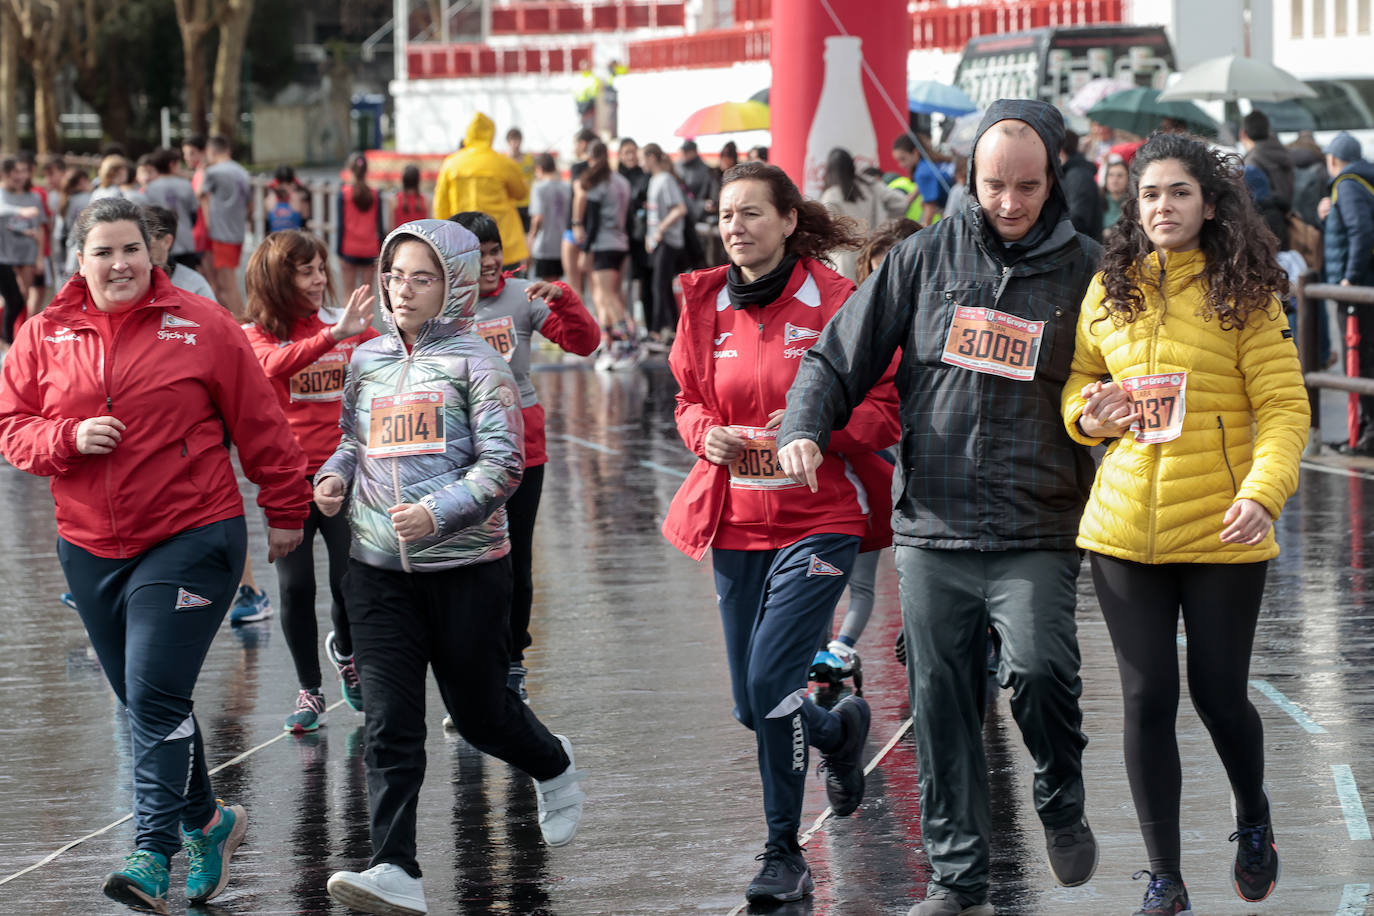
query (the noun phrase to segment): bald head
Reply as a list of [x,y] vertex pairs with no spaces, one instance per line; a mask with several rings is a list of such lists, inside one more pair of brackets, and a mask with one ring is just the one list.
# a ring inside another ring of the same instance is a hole
[[979,139],[974,153],[975,189],[987,225],[1005,242],[1014,242],[1024,237],[1036,223],[1049,196],[1053,181],[1053,174],[1045,144],[1030,124],[1020,120],[1008,119],[997,122],[988,128]]

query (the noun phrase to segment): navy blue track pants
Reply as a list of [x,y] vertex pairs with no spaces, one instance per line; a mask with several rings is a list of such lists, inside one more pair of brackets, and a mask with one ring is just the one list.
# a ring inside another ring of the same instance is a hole
[[57,553],[83,622],[110,685],[127,710],[133,759],[135,846],[171,857],[181,848],[178,822],[189,830],[201,827],[211,818],[215,807],[200,731],[193,713],[192,694],[205,656],[238,588],[246,553],[246,526],[243,516],[184,531],[129,559],[101,558],[59,538]]
[[756,734],[769,843],[795,847],[800,823],[810,745],[825,753],[837,749],[844,738],[840,718],[806,699],[807,672],[823,634],[828,633],[837,602],[843,592],[858,551],[858,536],[818,533],[784,548],[752,551],[713,549],[712,557],[737,719]]

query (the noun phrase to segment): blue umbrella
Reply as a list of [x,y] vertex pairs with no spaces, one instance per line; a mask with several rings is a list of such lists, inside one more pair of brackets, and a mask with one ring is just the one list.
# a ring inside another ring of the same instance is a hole
[[909,111],[927,114],[941,114],[955,117],[976,111],[978,107],[961,89],[932,80],[917,80],[909,83],[907,91]]

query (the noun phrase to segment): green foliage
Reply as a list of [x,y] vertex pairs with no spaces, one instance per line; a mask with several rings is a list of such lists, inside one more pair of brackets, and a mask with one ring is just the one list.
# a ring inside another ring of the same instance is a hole
[[270,98],[285,88],[299,76],[295,53],[295,43],[301,10],[299,5],[294,3],[283,4],[265,0],[258,0],[254,8],[246,44],[249,51],[249,77],[259,98]]

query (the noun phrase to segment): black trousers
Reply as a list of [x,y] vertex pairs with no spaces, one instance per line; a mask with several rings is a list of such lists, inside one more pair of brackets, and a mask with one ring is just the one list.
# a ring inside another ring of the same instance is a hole
[[652,271],[652,304],[647,323],[649,332],[661,332],[675,329],[678,316],[677,304],[672,291],[673,282],[681,269],[684,250],[670,246],[665,242],[660,242],[651,254]]
[[509,538],[511,543],[510,557],[513,574],[510,609],[511,661],[512,665],[523,665],[523,651],[533,643],[529,631],[533,593],[532,570],[532,542],[542,490],[545,465],[526,468],[519,487],[506,503]]
[[345,583],[355,658],[365,704],[365,757],[373,854],[370,866],[392,862],[416,877],[421,875],[416,856],[416,807],[425,772],[425,699],[427,670],[432,667],[444,701],[460,733],[472,746],[520,769],[538,781],[551,779],[565,771],[570,763],[559,741],[506,684],[509,666],[507,613],[511,580],[510,561],[505,559],[433,572],[407,573],[381,569],[351,559]]
[[13,342],[15,325],[19,317],[26,309],[26,302],[18,282],[16,270],[12,265],[0,265],[0,298],[3,298],[3,338],[5,342]]
[[1117,657],[1124,701],[1124,746],[1127,774],[1152,872],[1179,874],[1181,769],[1175,726],[1180,692],[1176,637],[1180,608],[1187,636],[1187,676],[1192,701],[1216,748],[1234,792],[1238,820],[1253,825],[1265,822],[1269,810],[1263,791],[1264,756],[1262,723],[1248,696],[1248,670],[1268,563],[1230,564],[1141,564],[1089,553],[1094,583]]
[[323,684],[319,657],[319,640],[315,606],[317,590],[313,547],[316,532],[322,535],[328,555],[329,583],[331,595],[331,617],[337,651],[345,657],[352,653],[352,644],[349,624],[344,608],[343,579],[348,567],[350,531],[346,513],[342,511],[333,517],[325,516],[312,501],[309,515],[304,525],[302,541],[298,548],[276,563],[280,590],[281,624],[301,689],[317,689]]

